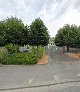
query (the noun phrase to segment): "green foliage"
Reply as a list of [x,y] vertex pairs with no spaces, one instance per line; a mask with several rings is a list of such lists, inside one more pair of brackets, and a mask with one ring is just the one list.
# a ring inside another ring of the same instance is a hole
[[22,64],[20,65],[32,64],[36,64],[37,63],[37,59],[35,54],[31,53],[15,53],[13,54],[8,54],[8,56],[3,59],[2,64],[12,64],[19,65]]
[[71,33],[70,26],[69,25],[65,25],[64,27],[59,30],[58,31],[58,32],[55,38],[55,44],[58,46],[65,46],[70,44],[71,42],[70,36],[71,38],[70,31]]
[[[32,47],[32,53],[34,53],[38,58],[41,58],[45,52],[45,48],[41,46],[38,46],[38,53],[37,53],[37,48],[36,47]],[[38,54],[38,55],[37,55]]]
[[40,18],[36,18],[38,19],[35,19],[35,22],[34,20],[30,26],[30,31],[29,44],[33,46],[37,46],[40,45],[44,46],[48,44],[49,42],[49,35],[46,27],[43,22]]
[[31,25],[30,24],[30,28],[28,25],[25,26],[21,19],[16,18],[18,17],[12,17],[10,18],[5,19],[7,20],[1,21],[0,22],[0,46],[4,46],[8,44],[12,43],[12,44],[25,45],[29,44],[35,46],[42,45],[44,46],[48,44],[49,42],[49,35],[47,30],[48,30],[46,26],[44,25],[43,21],[39,18],[35,19],[35,21],[33,21]]
[[15,17],[16,18],[10,17],[12,18],[9,18],[5,20],[6,27],[6,31],[7,37],[6,35],[7,43],[11,43],[21,45],[23,45],[28,43],[28,26],[24,26],[24,25],[21,19],[19,19]]
[[2,47],[0,47],[0,62],[1,64],[3,60],[7,57],[8,53],[6,49]]
[[0,46],[5,46],[3,45],[7,44],[6,33],[5,22],[4,21],[0,21]]
[[3,52],[0,52],[0,63],[2,63],[2,62],[6,56],[4,55],[8,55]]
[[37,54],[37,49],[34,45],[32,48],[32,53]]
[[9,54],[11,54],[19,52],[19,46],[11,43],[7,45],[6,44],[6,49],[7,49]]
[[[67,46],[67,50],[69,47],[77,47],[80,46],[80,42],[79,42],[80,40],[79,39],[80,39],[80,32],[78,27],[76,25],[71,25],[71,26],[67,24],[67,25],[63,26],[63,28],[61,28],[58,30],[58,33],[56,34],[56,37],[55,37],[55,43],[57,46]],[[78,40],[79,40],[79,41]]]
[[[8,64],[9,65],[10,64],[20,65],[21,64],[21,65],[26,65],[26,64],[36,64],[38,62],[38,59],[40,59],[43,55],[45,53],[45,50],[44,47],[40,46],[38,47],[38,57],[37,57],[37,48],[34,47],[32,48],[32,52],[24,52],[24,53],[22,53],[17,51],[17,46],[16,45],[13,45],[13,44],[7,45],[6,48],[8,49],[8,52],[6,51],[6,52],[0,52],[0,62],[1,64]],[[17,51],[17,52],[16,51]]]
[[75,40],[75,46],[78,48],[80,48],[80,25],[77,29]]
[[41,58],[45,52],[45,51],[44,47],[40,46],[38,48],[38,58]]
[[0,21],[0,46],[4,46],[11,43],[20,45],[24,45],[28,44],[28,38],[29,34],[27,33],[29,33],[29,29],[27,25],[25,27],[21,19],[19,19],[15,17],[16,18],[10,17],[12,18],[7,18],[6,20],[2,21]]

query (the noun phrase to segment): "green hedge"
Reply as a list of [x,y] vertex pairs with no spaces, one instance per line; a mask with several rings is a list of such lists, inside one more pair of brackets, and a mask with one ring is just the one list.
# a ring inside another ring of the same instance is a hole
[[[8,53],[7,51],[5,52],[0,52],[0,63],[3,64],[12,65],[10,64],[18,65],[22,64],[21,65],[31,64],[35,64],[39,61],[37,60],[40,59],[43,55],[45,52],[44,48],[40,46],[38,48],[38,56],[37,53],[37,48],[33,47],[32,48],[32,52],[16,52],[14,48],[15,47],[17,47],[12,45],[10,46],[9,44],[10,48],[11,48],[13,49],[10,49],[10,53],[8,49]],[[11,47],[11,46],[12,46],[13,47]]]
[[12,64],[18,65],[23,64],[21,65],[30,64],[36,64],[37,63],[37,59],[35,54],[31,53],[15,53],[13,54],[9,54],[3,59],[1,63],[4,64],[9,64],[7,65]]
[[42,57],[45,52],[45,51],[44,47],[40,46],[38,48],[38,58],[40,59]]
[[[38,58],[41,58],[45,52],[45,48],[41,46],[38,46],[38,53],[37,53],[37,48],[36,47],[32,47],[32,51],[33,53],[36,54],[36,56],[38,56]],[[38,54],[38,55],[37,55]]]
[[19,52],[19,46],[11,43],[5,46],[8,51],[9,54],[11,54]]

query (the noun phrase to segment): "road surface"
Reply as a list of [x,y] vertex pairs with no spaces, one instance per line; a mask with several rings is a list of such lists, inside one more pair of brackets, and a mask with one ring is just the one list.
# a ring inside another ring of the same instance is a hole
[[57,92],[80,92],[80,61],[78,60],[73,59],[66,56],[61,52],[61,48],[59,48],[56,50],[55,48],[51,47],[48,52],[49,54],[49,63],[46,65],[8,65],[0,66],[0,92],[54,92],[52,91]]

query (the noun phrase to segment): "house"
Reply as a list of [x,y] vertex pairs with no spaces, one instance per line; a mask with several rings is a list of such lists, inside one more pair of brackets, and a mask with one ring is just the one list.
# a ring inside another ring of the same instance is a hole
[[51,37],[49,41],[48,48],[51,46],[54,46],[55,45],[54,41],[54,37]]

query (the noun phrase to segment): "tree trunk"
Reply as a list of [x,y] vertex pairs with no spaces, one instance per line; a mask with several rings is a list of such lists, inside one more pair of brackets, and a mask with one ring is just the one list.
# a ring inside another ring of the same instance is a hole
[[67,52],[69,52],[69,46],[67,46]]

